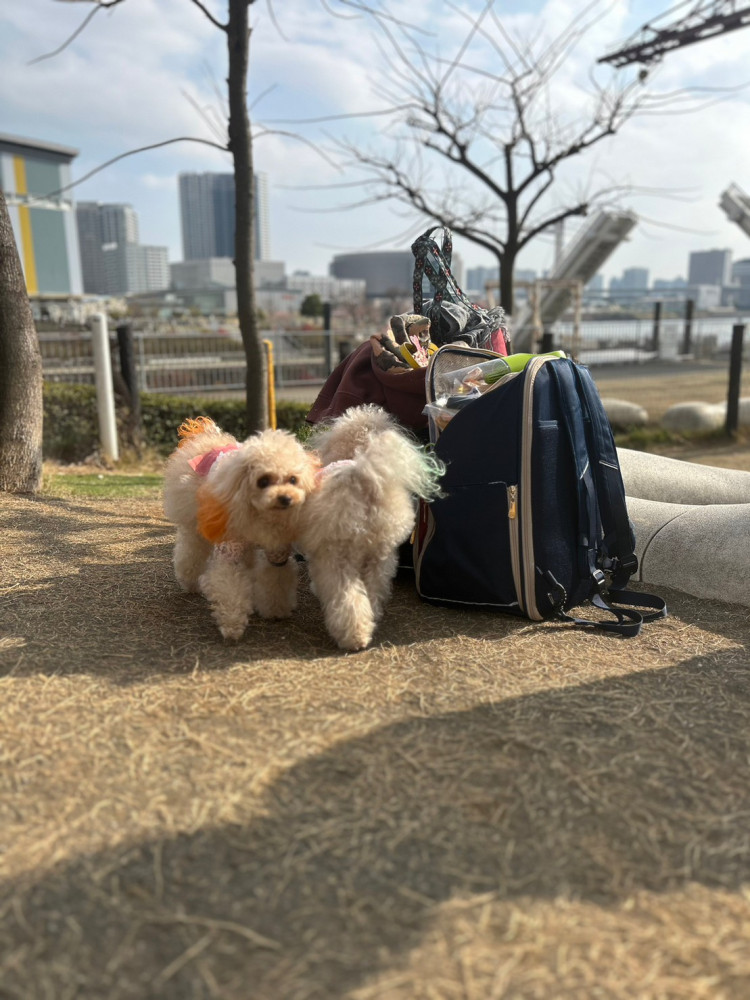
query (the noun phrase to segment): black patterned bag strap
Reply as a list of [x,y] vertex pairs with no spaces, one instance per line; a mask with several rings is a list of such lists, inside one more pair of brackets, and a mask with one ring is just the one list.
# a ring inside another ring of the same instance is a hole
[[[476,307],[469,299],[458,285],[452,272],[451,267],[453,245],[451,231],[446,227],[435,227],[427,231],[414,242],[411,247],[415,260],[413,287],[414,311],[419,314],[423,310],[422,287],[422,277],[425,273],[434,289],[433,301],[435,314],[439,315],[441,302],[445,299],[451,302],[460,302],[476,312]],[[439,229],[443,230],[442,249],[431,234]]]

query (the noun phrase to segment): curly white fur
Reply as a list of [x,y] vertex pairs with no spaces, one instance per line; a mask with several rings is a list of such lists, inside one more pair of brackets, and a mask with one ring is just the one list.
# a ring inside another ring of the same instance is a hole
[[[166,516],[177,528],[173,559],[176,581],[185,591],[204,592],[223,637],[234,640],[241,638],[253,610],[264,617],[287,617],[296,607],[297,567],[290,555],[292,544],[297,535],[300,511],[315,483],[316,460],[291,433],[283,431],[265,430],[239,444],[233,436],[224,433],[211,421],[201,417],[201,430],[192,427],[168,460],[165,471],[164,506]],[[199,474],[189,463],[210,451],[231,447],[217,458],[206,475]]]
[[310,495],[301,513],[298,545],[305,556],[312,585],[322,607],[328,631],[340,647],[349,650],[364,649],[369,643],[388,599],[396,572],[399,546],[409,538],[415,524],[416,510],[415,497],[433,498],[439,494],[438,480],[445,467],[410,438],[386,411],[372,404],[349,409],[331,424],[315,431],[308,444],[315,447],[323,464],[317,489]]

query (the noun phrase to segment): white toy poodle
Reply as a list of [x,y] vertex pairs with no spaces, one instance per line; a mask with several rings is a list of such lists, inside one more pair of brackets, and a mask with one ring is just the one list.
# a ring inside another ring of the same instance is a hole
[[211,604],[213,615],[224,639],[240,639],[253,610],[265,617],[287,617],[296,607],[297,571],[291,545],[299,533],[299,515],[315,483],[318,461],[289,431],[265,430],[241,442],[222,431],[209,417],[186,421],[178,430],[179,444],[165,465],[164,508],[166,517],[178,527],[173,559],[176,581],[188,592],[202,591]]
[[399,546],[409,538],[416,521],[416,498],[432,499],[440,495],[439,481],[444,465],[428,453],[382,408],[370,404],[351,408],[331,423],[316,429],[307,444],[317,450],[322,466],[317,475],[318,485],[301,510],[297,543],[307,561],[311,585],[321,604],[329,633],[341,648],[359,651],[368,645],[385,606],[397,568]]

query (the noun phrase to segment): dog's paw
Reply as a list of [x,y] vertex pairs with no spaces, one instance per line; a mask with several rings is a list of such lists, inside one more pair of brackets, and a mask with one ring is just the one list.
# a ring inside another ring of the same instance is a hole
[[349,652],[357,652],[366,649],[371,642],[374,629],[366,627],[360,627],[334,636],[339,648]]
[[219,625],[219,630],[223,638],[226,640],[234,642],[239,641],[244,635],[246,624],[238,624],[226,625],[228,624]]

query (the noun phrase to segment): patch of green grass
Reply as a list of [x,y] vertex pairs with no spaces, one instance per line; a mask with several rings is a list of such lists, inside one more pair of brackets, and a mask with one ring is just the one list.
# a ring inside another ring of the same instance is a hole
[[89,498],[149,498],[156,499],[160,497],[163,485],[163,476],[158,474],[113,474],[105,473],[79,474],[53,473],[45,476],[42,492],[50,496]]
[[652,447],[664,446],[707,447],[726,445],[731,439],[727,435],[723,427],[711,430],[673,432],[661,427],[647,426],[614,433],[617,446],[647,451]]
[[661,427],[636,427],[625,431],[615,431],[616,446],[647,451],[651,446],[677,444],[684,443],[684,438],[677,435]]

